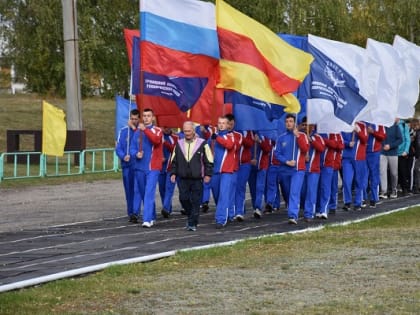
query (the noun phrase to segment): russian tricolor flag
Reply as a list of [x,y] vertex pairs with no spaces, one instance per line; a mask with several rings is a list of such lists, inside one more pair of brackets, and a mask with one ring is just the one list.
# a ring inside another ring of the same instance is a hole
[[144,94],[153,95],[173,100],[182,111],[186,111],[199,104],[208,106],[212,103],[219,58],[219,49],[216,29],[215,10],[214,4],[195,0],[140,0],[141,60],[141,69],[143,73]]

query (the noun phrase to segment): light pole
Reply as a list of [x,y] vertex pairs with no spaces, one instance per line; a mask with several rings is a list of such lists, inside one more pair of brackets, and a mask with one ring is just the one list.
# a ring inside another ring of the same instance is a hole
[[77,0],[62,0],[63,20],[64,58],[65,56],[65,82],[66,90],[67,116],[67,127],[68,131],[67,136],[67,141],[65,150],[81,150],[86,148],[86,135],[83,129],[82,118],[81,88],[80,81],[79,56],[78,39],[77,16]]

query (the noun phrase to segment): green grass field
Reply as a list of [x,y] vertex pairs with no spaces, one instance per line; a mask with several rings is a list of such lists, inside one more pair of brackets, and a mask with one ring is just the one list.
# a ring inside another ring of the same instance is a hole
[[276,236],[244,241],[232,246],[183,252],[169,258],[147,263],[112,267],[101,272],[84,277],[57,281],[37,287],[0,294],[0,314],[212,314],[417,314],[420,307],[420,254],[419,206],[403,211],[343,227],[329,227],[320,231],[301,234]]
[[[6,130],[42,130],[42,101],[44,100],[62,109],[66,112],[66,99],[44,98],[31,94],[26,94],[12,95],[0,94],[0,152],[6,152]],[[82,119],[83,123],[83,127],[86,131],[86,136],[87,148],[106,148],[114,146],[114,135],[115,101],[112,99],[105,99],[99,98],[91,98],[82,100],[83,108]],[[32,150],[32,140],[29,135],[27,139],[22,139],[21,151],[28,150]]]
[[[62,109],[66,112],[66,103],[65,99],[43,98],[33,94],[26,94],[12,95],[0,94],[0,153],[6,152],[7,144],[6,134],[7,130],[42,130],[42,101],[44,100]],[[115,101],[112,99],[107,99],[99,98],[91,98],[82,100],[83,108],[82,118],[83,122],[83,127],[86,131],[86,145],[87,149],[103,148],[113,148],[115,144],[114,140],[115,112]],[[116,178],[115,174],[107,173],[108,174],[73,176],[61,176],[57,178],[52,177],[19,179],[7,180],[0,182],[0,187],[21,187],[29,185],[54,184],[73,181]],[[19,139],[20,141],[20,151],[33,151],[34,136],[30,135],[21,135]],[[39,173],[39,166],[33,165],[28,175],[26,167],[20,167],[18,176],[37,176]],[[12,163],[4,163],[4,176],[11,177],[14,171]],[[55,170],[55,163],[48,163],[49,173],[54,174]],[[60,168],[67,168],[65,158],[59,158],[65,162],[60,163]],[[71,173],[77,172],[76,165],[72,165]],[[113,157],[109,154],[108,159]]]

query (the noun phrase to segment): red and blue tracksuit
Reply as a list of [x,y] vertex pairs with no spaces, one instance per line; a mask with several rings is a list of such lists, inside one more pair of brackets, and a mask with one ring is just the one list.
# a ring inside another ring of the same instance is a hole
[[[335,161],[338,157],[337,155],[340,147],[343,147],[341,134],[332,134],[320,134],[324,141],[325,145],[325,149],[322,153],[320,159],[320,178],[318,188],[318,194],[316,212],[320,214],[324,213],[328,214],[329,205],[330,201],[332,186],[334,173],[334,167]],[[341,146],[339,145],[341,140]]]
[[338,179],[339,171],[341,170],[342,166],[342,151],[344,148],[344,143],[341,134],[335,134],[336,139],[337,143],[337,147],[335,150],[335,156],[333,166],[333,173],[331,183],[331,190],[330,199],[328,207],[329,210],[336,210],[338,205]]
[[[386,139],[386,134],[385,127],[381,125],[376,125],[371,123],[365,122],[367,128],[371,127],[373,129],[373,133],[368,133],[368,137],[366,153],[366,161],[367,163],[368,177],[365,178],[368,182],[365,186],[369,186],[370,190],[371,196],[370,200],[376,203],[379,201],[379,195],[380,173],[380,155],[382,148],[382,142]],[[365,199],[367,199],[367,193],[365,189],[364,194]]]
[[[139,129],[134,133],[131,143],[130,154],[135,157],[135,174],[134,205],[134,214],[138,216],[140,212],[142,203],[144,207],[143,212],[143,222],[151,222],[156,219],[155,204],[155,193],[159,175],[162,167],[163,153],[163,140],[162,130],[158,127],[151,125],[144,130],[143,131]],[[143,151],[143,158],[137,158],[136,154],[141,151]]]
[[231,186],[230,197],[231,198],[230,203],[229,209],[228,218],[232,222],[236,214],[236,205],[235,201],[237,185],[238,174],[240,159],[240,154],[241,146],[243,139],[243,137],[241,133],[236,131],[231,131],[232,135],[233,133],[235,143],[234,144],[235,156],[235,160],[234,171],[232,174]]
[[172,212],[172,199],[176,183],[172,183],[170,179],[171,175],[171,156],[174,149],[178,141],[178,135],[172,133],[168,134],[163,134],[163,156],[162,169],[160,173],[158,181],[159,191],[161,199],[163,209],[170,213]]
[[255,144],[256,146],[256,150],[254,150],[252,159],[256,161],[256,165],[252,166],[251,173],[249,180],[251,197],[252,197],[253,207],[255,209],[261,210],[262,208],[266,185],[266,179],[268,167],[269,165],[270,153],[272,149],[272,144],[270,139],[264,136],[259,135],[260,142]]
[[134,184],[135,173],[134,168],[134,162],[135,156],[130,156],[130,160],[128,162],[124,161],[124,157],[130,154],[130,150],[129,145],[135,131],[130,128],[131,127],[126,126],[119,131],[119,133],[116,145],[116,154],[120,160],[121,164],[123,184],[125,195],[127,210],[127,214],[129,218],[133,213]]
[[305,157],[306,165],[306,169],[303,187],[302,188],[302,194],[304,201],[304,217],[306,218],[313,219],[316,209],[318,190],[318,186],[320,174],[320,165],[321,155],[325,148],[325,143],[322,137],[313,131],[309,136],[309,140],[310,146],[308,151]]
[[230,198],[232,175],[236,168],[235,163],[236,162],[235,155],[235,142],[234,135],[226,129],[222,131],[219,131],[215,140],[214,149],[214,162],[213,175],[211,179],[211,186],[216,205],[216,209],[215,218],[216,224],[220,224],[225,225],[227,221],[231,198]]
[[274,208],[280,208],[280,193],[279,186],[281,177],[281,173],[280,162],[275,156],[274,152],[276,148],[276,144],[275,141],[271,140],[271,145],[272,147],[269,158],[269,165],[267,173],[266,192],[266,203]]
[[[363,122],[356,122],[360,129],[359,133],[355,131],[351,132],[342,132],[345,147],[343,151],[342,163],[343,179],[343,186],[344,204],[352,204],[352,189],[353,181],[354,179],[355,186],[354,207],[361,207],[365,187],[366,163],[366,147],[368,138],[366,126]],[[350,142],[354,142],[354,146],[350,148]]]
[[[309,149],[309,143],[306,134],[299,132],[297,137],[294,135],[293,130],[288,130],[278,137],[276,144],[275,157],[280,161],[281,165],[280,167],[282,172],[281,181],[287,195],[285,198],[288,202],[288,217],[297,220],[298,218],[300,199],[300,195],[306,168],[305,161],[305,156]],[[292,160],[296,161],[296,165],[292,167],[287,165],[286,162]]]
[[[202,131],[200,127],[200,125],[199,125],[195,127],[195,132],[197,136],[207,141],[208,145],[212,150],[213,153],[213,147],[212,142],[211,135],[216,132],[216,128],[210,125],[204,125],[204,130]],[[211,182],[205,183],[203,181],[203,192],[202,203],[208,203],[210,199],[211,186]]]
[[239,168],[237,172],[237,180],[235,202],[235,215],[245,215],[245,203],[246,189],[246,185],[248,181],[251,168],[252,151],[254,146],[254,133],[251,131],[242,131],[242,143],[239,152]]
[[[211,140],[211,135],[216,132],[216,128],[210,125],[206,125],[202,126],[203,125],[199,125],[195,127],[195,132],[197,136],[205,140]],[[204,129],[203,131],[201,130],[202,128],[200,127],[204,127],[203,130]]]

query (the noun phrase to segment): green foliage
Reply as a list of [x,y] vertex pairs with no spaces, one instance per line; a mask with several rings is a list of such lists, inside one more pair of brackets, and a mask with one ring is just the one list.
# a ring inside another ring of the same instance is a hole
[[[61,96],[65,95],[65,81],[62,7],[60,1],[54,0],[23,1],[18,0],[3,0],[0,5],[0,17],[8,23],[0,25],[0,38],[5,38],[7,47],[3,52],[3,63],[15,66],[18,81],[26,83],[29,90],[34,92]],[[99,86],[101,77],[105,86],[112,86],[112,90],[104,90],[105,94],[110,95],[127,90],[129,85],[129,70],[123,34],[123,28],[138,28],[138,1],[126,1],[78,0],[78,19],[80,66],[82,91],[85,96],[91,94],[93,86]]]
[[2,27],[2,35],[7,41],[7,49],[6,53],[9,64],[14,64],[17,75],[17,79],[21,82],[25,80],[27,85],[30,90],[44,92],[63,90],[64,78],[62,31],[62,23],[57,23],[57,16],[59,16],[61,8],[60,2],[53,0],[29,1],[20,1],[6,0],[2,2],[0,14],[9,22],[8,27]]
[[103,78],[103,84],[111,86],[111,90],[106,89],[103,91],[108,97],[129,90],[129,84],[130,68],[129,68],[123,32],[124,28],[135,29],[139,29],[139,10],[138,1],[131,0],[127,1],[85,0],[79,0],[78,5],[79,23],[81,28],[80,33],[80,53],[81,65],[84,61],[84,75],[85,80],[96,78]]

